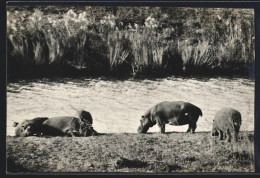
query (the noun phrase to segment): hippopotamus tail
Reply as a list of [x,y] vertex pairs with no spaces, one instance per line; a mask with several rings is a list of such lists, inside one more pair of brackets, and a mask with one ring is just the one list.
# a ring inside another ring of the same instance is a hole
[[203,115],[201,110],[202,109],[198,108],[198,113],[201,117]]

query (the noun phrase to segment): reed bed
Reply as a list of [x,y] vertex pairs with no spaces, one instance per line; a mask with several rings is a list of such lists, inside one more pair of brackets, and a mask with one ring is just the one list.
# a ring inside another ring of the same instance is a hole
[[248,67],[255,59],[254,52],[255,48],[254,43],[255,36],[254,27],[254,11],[250,9],[217,9],[195,8],[171,8],[149,7],[134,7],[130,8],[116,7],[54,7],[50,6],[44,7],[19,7],[9,6],[7,10],[8,77],[31,76],[38,73],[45,75],[52,71],[70,75],[75,72],[86,74],[106,74],[147,75],[154,74],[158,75],[187,74],[219,74],[223,73],[248,75]]

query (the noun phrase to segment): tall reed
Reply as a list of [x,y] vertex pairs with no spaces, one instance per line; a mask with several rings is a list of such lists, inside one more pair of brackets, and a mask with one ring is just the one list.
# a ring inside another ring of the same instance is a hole
[[[153,8],[143,8],[142,12],[136,11],[142,20],[137,21],[132,13],[131,8],[119,8],[115,9],[107,7],[86,7],[85,10],[73,8],[65,12],[54,14],[50,13],[50,6],[45,12],[43,7],[33,8],[33,11],[21,9],[22,10],[8,10],[7,17],[8,59],[8,75],[23,73],[34,74],[36,67],[45,65],[47,69],[54,65],[59,66],[67,65],[72,67],[77,70],[85,69],[89,74],[98,71],[129,73],[133,75],[140,74],[149,74],[154,73],[158,74],[167,72],[171,74],[175,71],[194,74],[197,71],[219,71],[232,69],[238,73],[247,69],[248,65],[254,60],[254,27],[253,14],[250,10],[218,9],[164,8],[156,8],[156,11],[152,11]],[[132,22],[122,17],[122,13],[125,10],[131,14]]]

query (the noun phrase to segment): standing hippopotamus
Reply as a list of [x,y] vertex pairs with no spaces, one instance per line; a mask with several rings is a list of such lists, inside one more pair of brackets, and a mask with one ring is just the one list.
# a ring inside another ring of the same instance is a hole
[[18,136],[26,137],[27,136],[33,136],[35,134],[39,136],[41,133],[41,127],[42,123],[48,119],[47,117],[39,117],[29,120],[24,120],[24,121],[20,123],[14,122],[13,126],[16,127],[15,131],[15,135]]
[[224,139],[222,138],[226,136],[227,136],[227,140],[226,141],[230,142],[231,140],[231,134],[234,141],[237,142],[238,138],[237,138],[242,121],[240,112],[232,108],[223,108],[217,112],[213,121],[212,136],[216,136],[218,135],[220,140]]
[[196,125],[197,119],[198,121],[199,116],[202,116],[202,112],[201,109],[194,105],[190,103],[181,101],[171,102],[166,101],[155,105],[155,106],[150,109],[143,115],[141,121],[140,119],[141,124],[138,128],[138,132],[141,133],[146,133],[150,127],[155,126],[156,122],[160,129],[160,133],[165,133],[165,124],[175,125],[179,126],[180,125],[184,125],[189,124],[189,127],[187,131],[188,132],[194,133],[195,130],[197,126]]
[[97,135],[97,132],[93,129],[92,125],[89,124],[85,122],[80,119],[74,117],[65,116],[61,117],[56,117],[50,118],[42,123],[42,131],[43,135],[60,136],[86,136]]

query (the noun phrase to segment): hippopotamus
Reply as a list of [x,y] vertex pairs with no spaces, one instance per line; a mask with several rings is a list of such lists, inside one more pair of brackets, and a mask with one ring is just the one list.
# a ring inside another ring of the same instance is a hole
[[197,126],[196,125],[197,119],[198,121],[199,116],[202,116],[202,112],[200,108],[188,102],[180,101],[168,102],[170,101],[165,101],[160,103],[159,103],[154,106],[147,111],[142,117],[140,121],[142,123],[141,124],[138,128],[138,132],[141,133],[146,133],[150,127],[154,126],[157,123],[161,133],[165,133],[165,124],[175,125],[177,126],[189,124],[189,126],[187,132],[189,132],[194,133]]
[[213,121],[212,134],[212,136],[219,136],[219,140],[221,140],[226,137],[226,141],[229,142],[231,141],[231,134],[234,141],[237,143],[239,130],[242,122],[241,113],[238,111],[232,108],[224,108],[220,110],[216,113],[216,114]]
[[23,137],[32,136],[36,134],[37,136],[41,135],[41,127],[42,123],[48,119],[47,117],[39,117],[29,120],[24,120],[24,121],[20,123],[16,122],[13,123],[13,126],[16,127],[15,132],[15,136],[21,136]]
[[65,116],[61,117],[56,117],[50,118],[42,123],[42,131],[43,135],[58,136],[76,136],[80,137],[81,136],[85,136],[98,135],[98,133],[93,129],[92,125],[87,123],[80,119],[75,117]]

